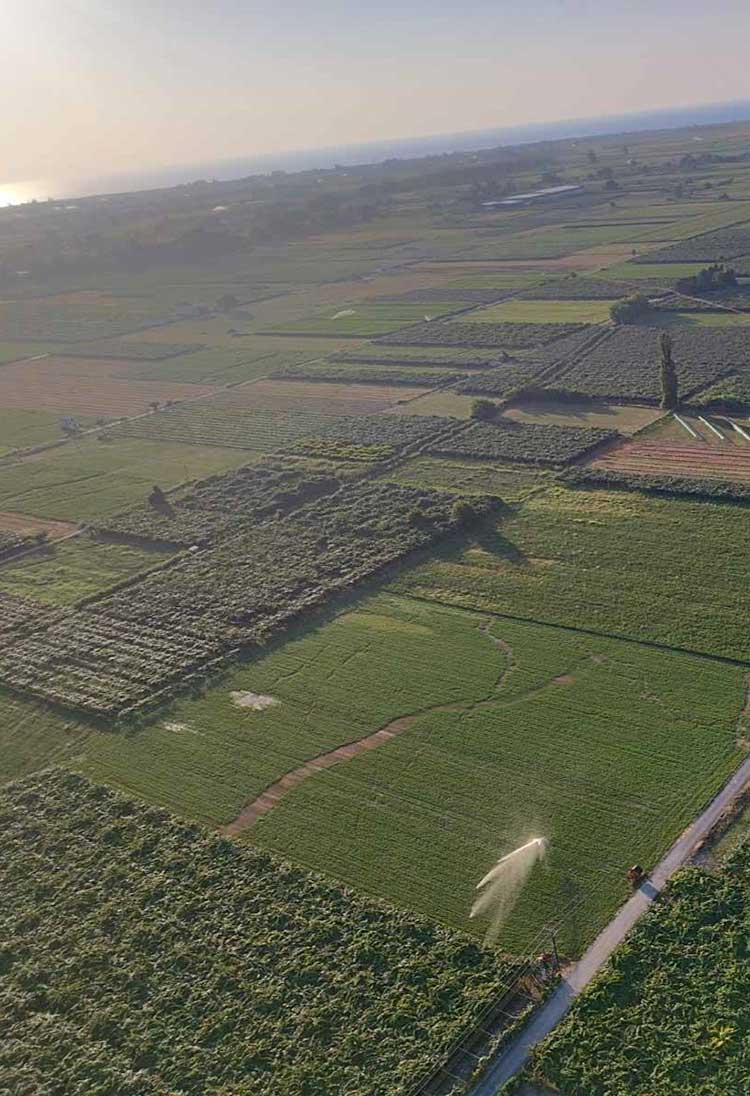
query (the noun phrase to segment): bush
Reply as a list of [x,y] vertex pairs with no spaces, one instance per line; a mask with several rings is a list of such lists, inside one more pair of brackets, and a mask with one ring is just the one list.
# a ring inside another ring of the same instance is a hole
[[610,317],[615,324],[625,324],[636,323],[650,313],[651,307],[648,297],[641,293],[636,293],[628,297],[613,303],[610,307]]
[[458,499],[453,505],[451,512],[451,519],[455,524],[465,527],[472,525],[478,520],[479,514],[473,505],[464,499]]
[[476,420],[485,421],[489,421],[497,417],[499,409],[497,404],[488,399],[478,398],[473,401],[471,411],[471,418]]

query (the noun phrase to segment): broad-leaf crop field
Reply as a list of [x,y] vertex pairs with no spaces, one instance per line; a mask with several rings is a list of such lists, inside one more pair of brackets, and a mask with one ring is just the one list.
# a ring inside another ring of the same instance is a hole
[[748,969],[746,959],[750,885],[750,847],[746,842],[717,874],[690,868],[671,884],[666,900],[645,920],[613,960],[612,965],[585,994],[561,1027],[537,1052],[532,1070],[537,1079],[552,1083],[565,1096],[586,1092],[590,1096],[650,1096],[655,1092],[668,1096],[697,1092],[710,1096],[726,1096],[747,1090],[747,1036],[750,1029]]
[[[222,1092],[352,1094],[407,1092],[483,1009],[511,973],[513,964],[422,918],[398,913],[258,851],[244,850],[68,774],[51,774],[9,786],[0,796],[2,819],[2,892],[3,983],[0,992],[5,1032],[0,1066],[6,1091],[29,1091],[53,1064],[59,1091],[218,1094]],[[378,1065],[363,1049],[374,1038],[378,1046]]]

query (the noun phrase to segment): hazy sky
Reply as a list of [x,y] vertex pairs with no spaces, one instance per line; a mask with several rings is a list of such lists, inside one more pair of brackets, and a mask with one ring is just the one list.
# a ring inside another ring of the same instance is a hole
[[1,180],[78,178],[156,166],[252,156],[267,152],[463,130],[750,97],[747,45],[750,40],[750,2],[743,0],[465,0],[222,0],[0,0],[3,31]]

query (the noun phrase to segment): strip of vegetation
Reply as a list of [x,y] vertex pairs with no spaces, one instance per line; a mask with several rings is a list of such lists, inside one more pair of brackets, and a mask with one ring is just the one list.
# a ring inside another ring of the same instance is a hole
[[566,484],[576,487],[589,487],[620,488],[630,490],[636,490],[649,494],[664,494],[678,496],[693,496],[713,499],[746,502],[750,499],[750,485],[729,481],[665,475],[643,475],[604,468],[590,467],[575,467],[564,472],[562,478]]
[[665,248],[647,252],[633,259],[633,263],[645,263],[720,262],[750,253],[750,225],[736,225],[706,233],[683,240]]
[[272,379],[341,383],[346,384],[390,385],[432,388],[453,383],[462,379],[464,373],[455,373],[448,370],[421,370],[417,368],[402,368],[363,366],[358,368],[344,365],[302,365],[288,367],[271,374]]

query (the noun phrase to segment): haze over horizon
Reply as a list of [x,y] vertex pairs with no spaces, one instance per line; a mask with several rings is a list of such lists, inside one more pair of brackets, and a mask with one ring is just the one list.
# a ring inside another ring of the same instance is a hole
[[[531,9],[503,10],[486,0],[471,0],[459,11],[438,11],[420,0],[407,7],[385,0],[376,10],[330,0],[273,7],[265,0],[217,0],[210,10],[192,0],[72,0],[63,6],[50,0],[8,6],[5,62],[0,81],[7,109],[3,185],[33,180],[93,179],[141,170],[255,157],[298,149],[313,149],[737,100],[749,97],[743,44],[750,29],[750,7],[738,0],[721,0],[709,10],[695,0],[669,0],[658,7],[637,0],[624,11],[579,0],[539,0]],[[695,82],[706,54],[722,58],[707,86]]]

